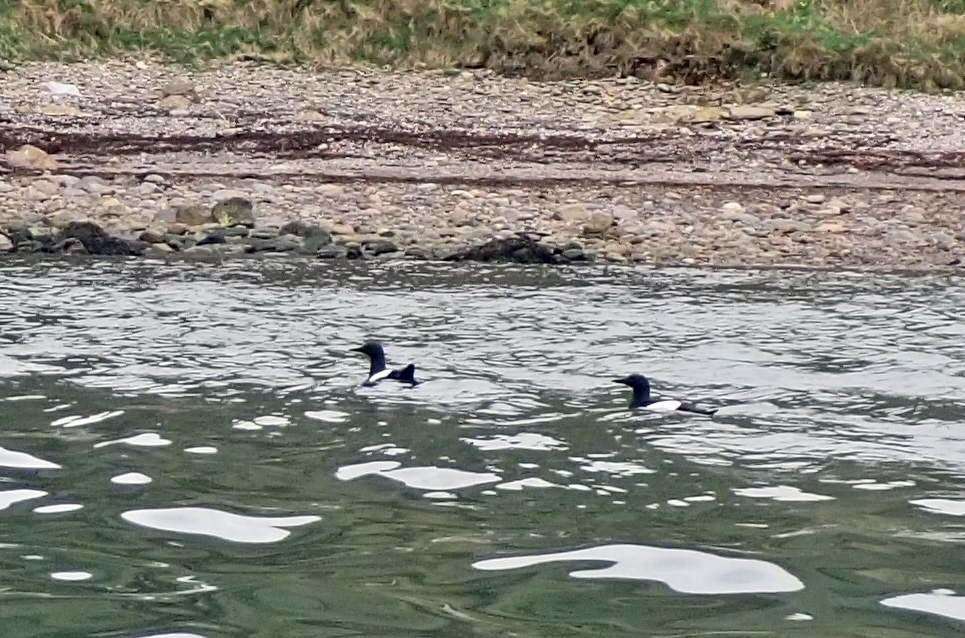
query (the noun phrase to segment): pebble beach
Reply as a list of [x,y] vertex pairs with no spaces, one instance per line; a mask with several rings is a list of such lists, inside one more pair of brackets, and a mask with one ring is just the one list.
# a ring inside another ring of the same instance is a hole
[[60,254],[99,253],[217,261],[232,257],[297,255],[317,259],[394,258],[562,263],[592,262],[733,267],[788,266],[818,268],[960,270],[965,246],[965,99],[959,94],[931,95],[835,84],[686,87],[625,79],[536,82],[479,71],[296,70],[244,63],[225,63],[197,70],[139,60],[92,63],[28,63],[4,72],[0,104],[0,252]]

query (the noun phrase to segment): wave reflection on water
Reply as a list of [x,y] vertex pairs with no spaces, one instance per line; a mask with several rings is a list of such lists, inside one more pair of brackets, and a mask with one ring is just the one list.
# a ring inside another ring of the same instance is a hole
[[[674,635],[724,631],[812,635],[914,634],[927,621],[930,635],[958,635],[962,572],[965,391],[965,288],[957,280],[803,273],[592,270],[393,264],[346,270],[306,264],[243,263],[219,268],[97,261],[81,266],[38,262],[0,266],[0,315],[0,566],[9,576],[0,597],[22,619],[11,635],[205,636],[284,635],[429,635],[471,631],[496,635]],[[647,372],[659,394],[722,407],[716,418],[629,413],[625,389],[609,380],[631,372]],[[367,366],[350,348],[371,336],[386,341],[391,363],[417,362],[424,386],[359,388]],[[555,561],[583,562],[570,580]]]

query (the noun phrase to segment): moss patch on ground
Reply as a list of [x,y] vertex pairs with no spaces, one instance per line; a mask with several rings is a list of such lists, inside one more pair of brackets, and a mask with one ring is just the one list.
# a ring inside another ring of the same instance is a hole
[[214,58],[247,57],[278,62],[325,66],[359,62],[406,67],[486,68],[540,78],[589,77],[622,74],[668,81],[699,82],[721,77],[767,74],[789,80],[852,80],[870,84],[935,90],[965,88],[965,0],[0,0],[0,59],[71,59],[146,51],[186,64]]

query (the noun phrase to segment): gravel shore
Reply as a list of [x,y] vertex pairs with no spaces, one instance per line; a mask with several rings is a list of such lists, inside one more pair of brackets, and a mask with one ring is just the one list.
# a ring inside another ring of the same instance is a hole
[[938,270],[960,270],[965,250],[965,94],[938,96],[853,87],[843,84],[688,87],[657,85],[635,79],[538,83],[479,72],[298,71],[238,63],[197,71],[139,61],[73,64],[33,63],[0,74],[0,252],[140,254],[168,258],[222,259],[231,255],[292,253],[328,258],[388,258],[506,260],[555,263],[592,261],[729,266],[792,266]]

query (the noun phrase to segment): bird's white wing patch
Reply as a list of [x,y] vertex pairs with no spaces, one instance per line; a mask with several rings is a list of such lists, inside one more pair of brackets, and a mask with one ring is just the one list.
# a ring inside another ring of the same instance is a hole
[[680,408],[682,404],[680,401],[674,400],[663,400],[647,405],[645,409],[650,411],[661,412],[669,412],[674,411]]
[[387,377],[391,374],[391,369],[384,369],[384,370],[377,372],[369,377],[367,381],[369,384],[378,382]]

